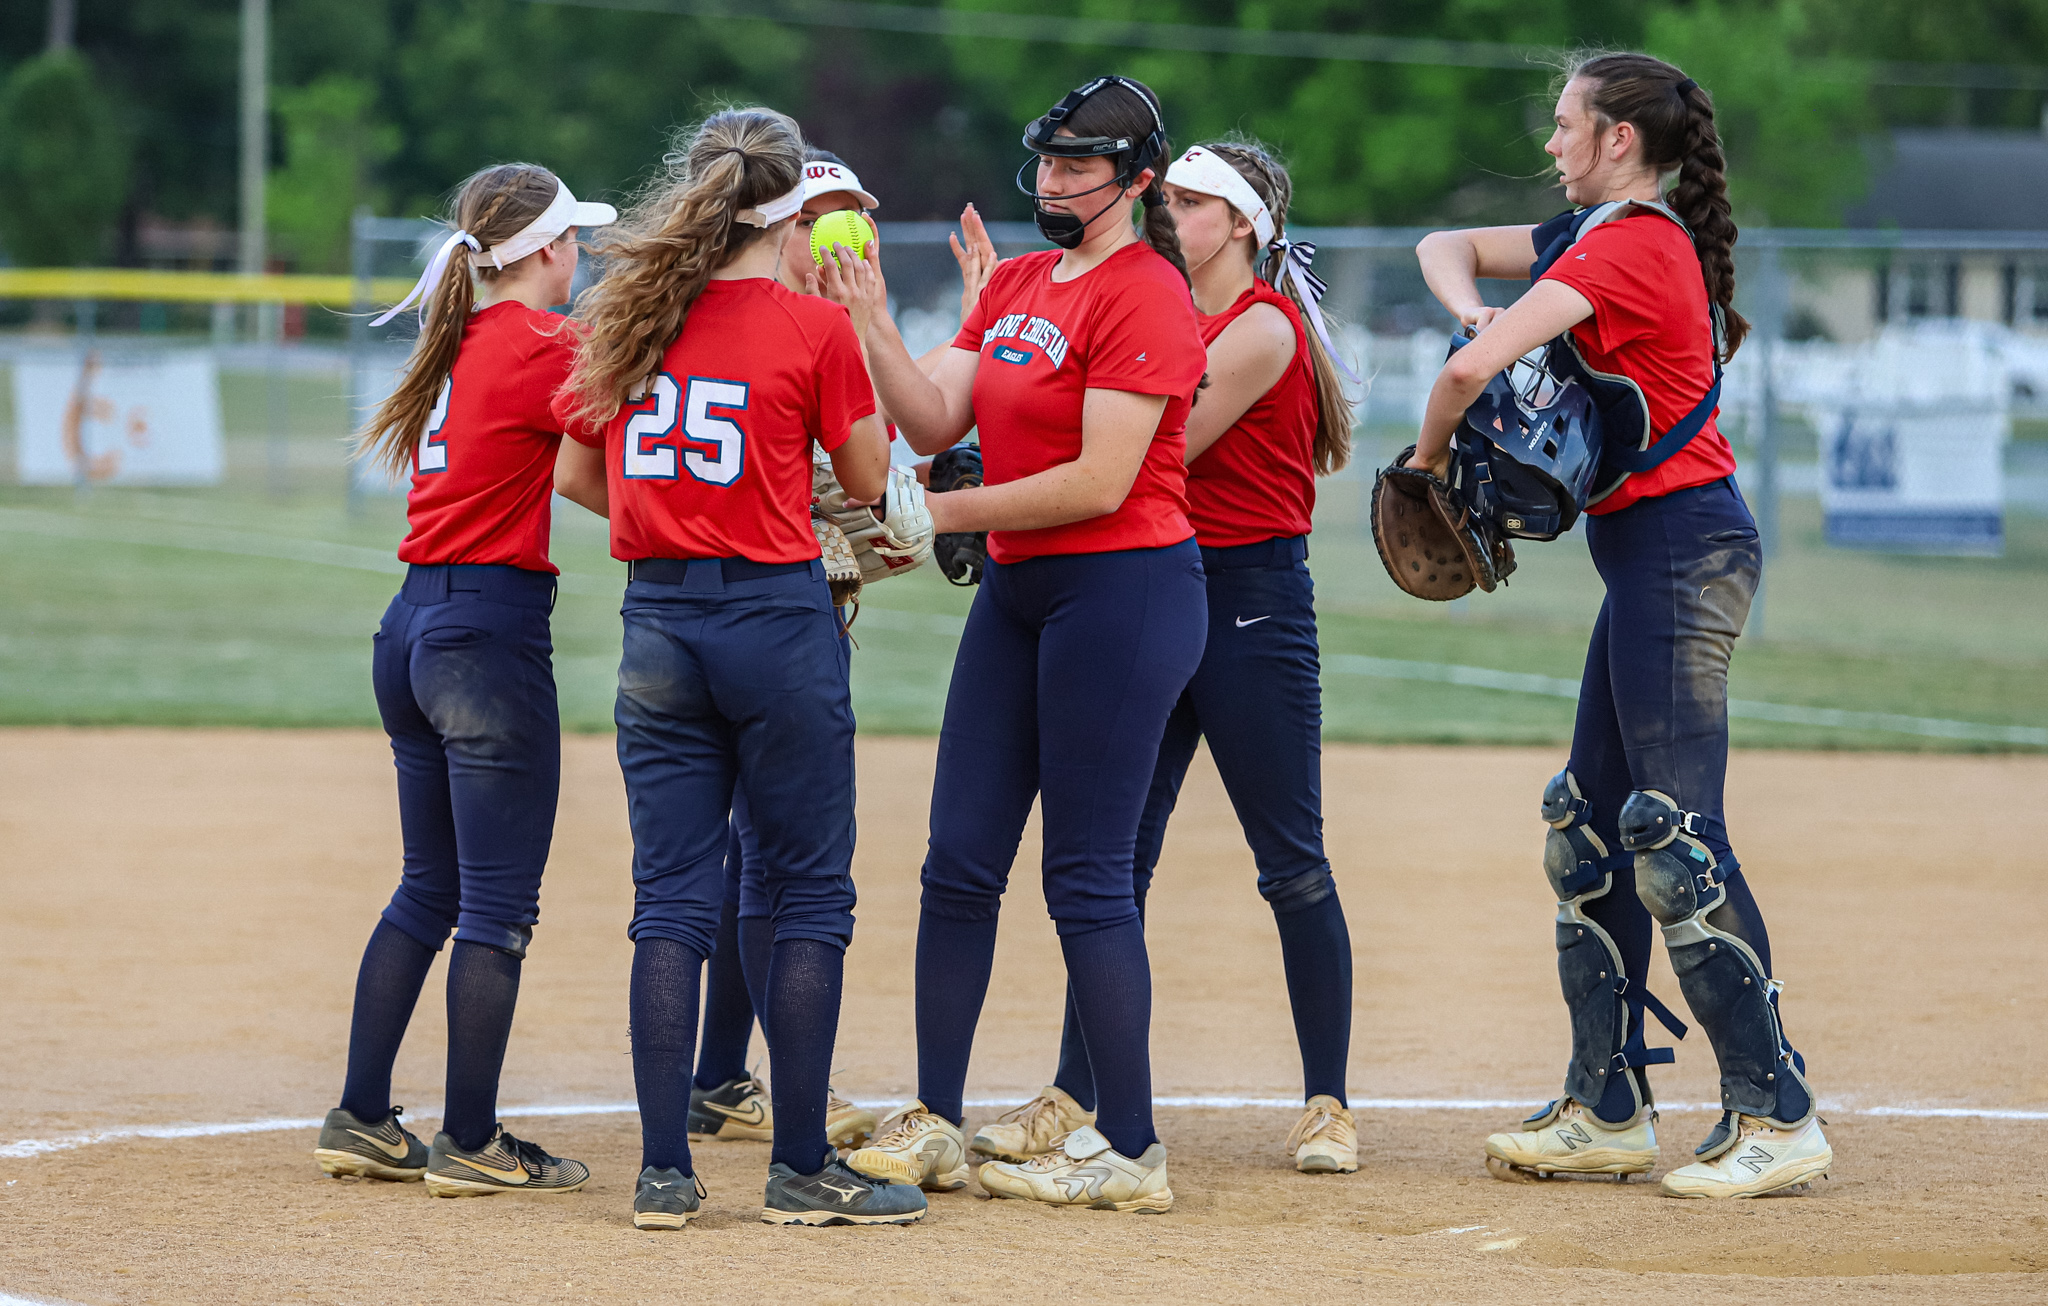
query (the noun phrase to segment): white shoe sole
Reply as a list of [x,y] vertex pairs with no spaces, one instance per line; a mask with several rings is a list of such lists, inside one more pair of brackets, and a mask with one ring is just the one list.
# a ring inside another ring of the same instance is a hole
[[1517,1149],[1497,1146],[1490,1139],[1485,1146],[1489,1171],[1498,1174],[1495,1162],[1511,1170],[1546,1177],[1550,1175],[1597,1174],[1627,1175],[1646,1174],[1653,1169],[1658,1159],[1657,1152],[1610,1148],[1593,1148],[1563,1156],[1523,1152]]
[[701,1213],[700,1210],[680,1213],[668,1212],[634,1212],[634,1228],[646,1230],[674,1230],[683,1228]]
[[560,1187],[519,1186],[493,1183],[488,1181],[460,1179],[437,1175],[429,1171],[424,1180],[428,1192],[433,1196],[450,1198],[484,1196],[505,1193],[536,1196],[554,1196],[578,1191],[588,1182],[588,1178],[573,1185]]
[[1355,1173],[1359,1166],[1355,1160],[1347,1164],[1335,1157],[1319,1154],[1297,1157],[1296,1166],[1298,1171],[1309,1174]]
[[975,1154],[993,1160],[1019,1164],[1026,1162],[1043,1153],[1026,1153],[1004,1148],[978,1134],[969,1145],[969,1150]]
[[1009,1193],[989,1186],[984,1182],[984,1187],[991,1197],[1002,1200],[1022,1200],[1055,1207],[1071,1207],[1077,1209],[1098,1210],[1137,1214],[1164,1214],[1170,1212],[1175,1200],[1171,1190],[1144,1198],[1121,1202],[1104,1200],[1090,1203],[1050,1202],[1025,1193]]
[[350,1151],[320,1148],[315,1150],[314,1156],[322,1171],[331,1177],[364,1177],[397,1182],[418,1182],[425,1176],[425,1168],[408,1168],[389,1165]]
[[1780,1192],[1825,1176],[1832,1166],[1833,1156],[1830,1151],[1802,1160],[1786,1169],[1741,1185],[1710,1184],[1692,1180],[1678,1180],[1676,1173],[1666,1175],[1660,1188],[1664,1195],[1678,1198],[1727,1199],[1755,1198]]
[[895,1215],[860,1215],[820,1211],[781,1211],[764,1206],[762,1210],[762,1222],[770,1225],[791,1226],[828,1227],[842,1225],[904,1225],[920,1221],[926,1213],[924,1209]]

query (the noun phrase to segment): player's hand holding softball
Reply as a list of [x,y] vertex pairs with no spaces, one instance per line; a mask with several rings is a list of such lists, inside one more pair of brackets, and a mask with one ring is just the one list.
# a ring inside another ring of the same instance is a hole
[[870,241],[858,257],[844,246],[835,246],[826,253],[818,275],[822,294],[849,309],[857,335],[865,342],[871,326],[878,321],[889,321],[886,284],[879,263],[878,241]]

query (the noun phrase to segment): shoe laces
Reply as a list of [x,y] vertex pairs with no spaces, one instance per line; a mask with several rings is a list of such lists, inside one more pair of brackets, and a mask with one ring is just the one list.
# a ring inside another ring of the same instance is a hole
[[1291,1153],[1296,1152],[1307,1142],[1328,1132],[1342,1141],[1342,1135],[1351,1123],[1327,1107],[1319,1105],[1306,1109],[1289,1134],[1284,1148]]
[[1051,1143],[1050,1150],[1021,1163],[1015,1163],[1018,1170],[1039,1173],[1046,1173],[1071,1163],[1072,1159],[1066,1154],[1065,1145],[1071,1131],[1058,1135]]
[[516,1137],[501,1130],[501,1139],[516,1158],[531,1173],[536,1173],[559,1163],[558,1159],[533,1143]]
[[905,1145],[911,1142],[919,1132],[939,1117],[928,1111],[905,1109],[887,1119],[869,1146],[880,1149]]
[[1048,1095],[1041,1094],[1030,1101],[999,1116],[996,1123],[1003,1124],[1016,1124],[1023,1127],[1028,1136],[1035,1135],[1041,1126],[1056,1117],[1059,1107],[1057,1100]]

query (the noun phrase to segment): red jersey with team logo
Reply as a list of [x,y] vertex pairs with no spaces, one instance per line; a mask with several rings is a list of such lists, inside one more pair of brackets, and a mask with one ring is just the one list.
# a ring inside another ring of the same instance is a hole
[[506,300],[474,313],[465,327],[459,352],[414,455],[408,506],[409,532],[397,551],[401,561],[419,564],[502,564],[557,574],[548,557],[553,472],[562,426],[551,413],[550,403],[568,374],[576,343],[565,318]]
[[1280,379],[1188,467],[1187,495],[1190,519],[1201,545],[1228,548],[1310,532],[1315,495],[1313,448],[1320,410],[1307,338],[1297,304],[1261,279],[1216,316],[1197,315],[1202,338],[1207,345],[1256,304],[1270,304],[1284,314],[1294,330],[1296,353]]
[[810,522],[813,440],[829,452],[844,443],[854,423],[876,412],[874,395],[848,311],[825,298],[792,292],[769,278],[712,280],[688,311],[681,334],[668,348],[645,400],[626,404],[599,433],[575,428],[571,436],[605,451],[613,555],[619,559],[744,557],[760,563],[800,562],[821,556]]
[[1165,547],[1194,534],[1187,517],[1184,427],[1191,401],[1207,363],[1187,284],[1171,263],[1148,246],[1137,242],[1072,281],[1056,282],[1050,277],[1060,251],[1036,252],[1001,262],[952,345],[981,355],[973,387],[973,404],[988,485],[1017,480],[1079,458],[1084,391],[1090,388],[1166,396],[1167,403],[1134,483],[1121,506],[1110,514],[1055,527],[990,532],[990,557],[1005,564],[1038,556]]
[[[1659,214],[1639,211],[1593,228],[1542,276],[1575,289],[1593,305],[1593,316],[1570,329],[1587,364],[1600,372],[1627,377],[1643,391],[1655,433],[1667,432],[1695,407],[1713,381],[1713,344],[1709,305],[1698,256],[1685,230]],[[1717,429],[1717,411],[1683,449],[1652,471],[1629,476],[1611,495],[1585,510],[1593,514],[1613,513],[1639,500],[1709,483],[1734,474],[1737,464],[1727,438]]]

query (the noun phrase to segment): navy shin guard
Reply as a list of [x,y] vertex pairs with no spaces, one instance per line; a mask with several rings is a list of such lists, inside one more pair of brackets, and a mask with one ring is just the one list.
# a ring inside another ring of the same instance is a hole
[[[1612,890],[1614,873],[1629,866],[1627,853],[1612,853],[1589,824],[1590,804],[1580,796],[1575,779],[1568,769],[1555,776],[1545,791],[1542,813],[1551,830],[1546,838],[1544,866],[1557,898],[1556,941],[1561,988],[1571,1016],[1573,1045],[1564,1088],[1567,1096],[1583,1104],[1601,1122],[1616,1129],[1632,1124],[1654,1103],[1642,1067],[1673,1062],[1672,1050],[1646,1048],[1643,1027],[1646,1007],[1678,1038],[1686,1028],[1648,991],[1641,976],[1630,976],[1617,941],[1585,909]],[[1555,1103],[1531,1119],[1542,1118],[1556,1109]]]
[[1726,873],[1701,837],[1708,819],[1682,810],[1666,794],[1652,790],[1633,793],[1622,811],[1619,824],[1622,846],[1633,854],[1637,892],[1658,922],[1683,995],[1713,1047],[1721,1073],[1722,1120],[1698,1153],[1709,1159],[1737,1141],[1736,1115],[1758,1116],[1778,1128],[1793,1128],[1814,1115],[1814,1102],[1801,1059],[1784,1036],[1777,1009],[1777,986],[1754,947],[1714,917],[1727,902]]

